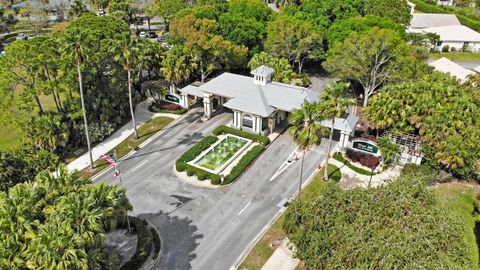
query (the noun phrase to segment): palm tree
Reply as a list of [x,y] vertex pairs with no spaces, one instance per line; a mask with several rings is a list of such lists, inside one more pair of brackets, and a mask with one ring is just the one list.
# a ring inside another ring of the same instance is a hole
[[175,89],[177,85],[188,80],[196,68],[196,64],[195,64],[191,54],[188,50],[182,46],[178,46],[176,45],[166,53],[166,57],[163,59],[161,71],[162,71],[165,77],[170,83],[172,88]]
[[132,96],[132,69],[137,61],[137,57],[139,53],[139,48],[137,44],[136,38],[132,38],[130,34],[122,34],[117,36],[117,38],[111,40],[110,43],[111,52],[114,53],[114,60],[120,63],[127,72],[128,88],[130,110],[132,119],[132,124],[134,129],[135,139],[139,138],[138,132],[136,126]]
[[89,156],[90,164],[90,168],[93,169],[94,167],[93,159],[92,155],[90,138],[89,133],[84,99],[83,88],[83,81],[82,76],[81,67],[84,62],[84,55],[88,55],[88,53],[84,53],[84,47],[82,44],[88,40],[88,35],[85,33],[76,29],[75,30],[65,35],[67,47],[65,49],[65,53],[72,58],[76,59],[76,66],[78,75],[79,89],[82,109],[84,121],[85,131]]
[[300,197],[303,175],[303,166],[305,153],[314,145],[320,143],[323,135],[327,133],[327,129],[319,123],[323,120],[322,115],[318,108],[318,103],[309,103],[306,100],[301,109],[293,110],[288,120],[291,126],[288,130],[288,132],[292,137],[296,144],[298,145],[299,149],[303,151],[302,156],[299,183],[299,195]]
[[322,103],[319,103],[321,108],[318,110],[322,110],[325,117],[331,118],[331,125],[328,148],[327,153],[327,158],[325,167],[324,172],[324,180],[327,181],[328,179],[328,164],[330,156],[332,142],[335,122],[335,118],[343,116],[347,111],[349,106],[355,104],[354,99],[344,97],[346,93],[350,86],[350,84],[341,82],[340,83],[334,82],[325,87],[325,89],[320,96],[322,100]]

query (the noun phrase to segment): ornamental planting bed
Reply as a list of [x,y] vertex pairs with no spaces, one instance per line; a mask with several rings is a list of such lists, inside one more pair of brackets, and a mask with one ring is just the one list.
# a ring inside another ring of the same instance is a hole
[[226,185],[235,181],[263,151],[269,143],[268,137],[253,134],[235,129],[225,126],[220,126],[215,128],[212,135],[206,137],[184,153],[176,162],[175,167],[176,171],[181,172],[186,172],[187,176],[196,178],[201,181],[209,179],[211,184],[216,185]]

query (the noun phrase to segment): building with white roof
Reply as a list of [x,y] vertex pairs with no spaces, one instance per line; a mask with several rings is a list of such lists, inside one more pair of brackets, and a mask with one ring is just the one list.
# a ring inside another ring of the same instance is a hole
[[435,50],[440,51],[446,46],[448,46],[450,50],[462,51],[463,50],[475,52],[480,52],[480,33],[477,32],[465,26],[461,25],[448,25],[446,26],[432,27],[428,28],[416,29],[411,29],[410,32],[436,33],[440,37],[439,41],[435,46]]
[[181,95],[181,105],[188,108],[191,96],[203,99],[204,111],[204,116],[209,119],[217,109],[225,107],[233,111],[233,122],[232,127],[258,134],[267,134],[272,133],[276,126],[286,122],[288,113],[295,109],[300,109],[305,101],[312,102],[319,100],[319,94],[307,88],[290,85],[270,81],[274,70],[265,66],[261,66],[251,72],[254,77],[245,76],[226,72],[204,84],[199,86],[190,85],[180,89]]
[[435,27],[439,27],[453,25],[462,25],[458,19],[455,15],[451,14],[444,14],[422,13],[413,13],[412,18],[410,24],[410,30],[417,29],[422,29]]
[[428,64],[431,66],[436,70],[444,73],[448,73],[453,76],[460,80],[462,83],[466,81],[467,80],[469,75],[474,74],[474,72],[470,70],[466,69],[459,65],[444,57],[442,58],[437,60],[430,63]]

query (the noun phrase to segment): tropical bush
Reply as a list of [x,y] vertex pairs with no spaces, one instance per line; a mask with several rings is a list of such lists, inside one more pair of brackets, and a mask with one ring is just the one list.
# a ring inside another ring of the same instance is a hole
[[223,183],[224,185],[229,184],[236,180],[250,165],[263,151],[265,149],[263,146],[257,145],[247,152],[233,168],[229,174],[224,178],[224,182]]
[[393,143],[389,137],[383,136],[379,138],[378,137],[377,143],[378,147],[379,147],[382,158],[385,165],[389,165],[391,164],[399,158],[400,154],[400,146],[397,144]]
[[[370,269],[377,265],[379,269],[474,269],[473,262],[467,257],[468,244],[464,234],[464,223],[452,212],[446,209],[436,198],[432,190],[428,189],[426,183],[432,180],[427,176],[417,172],[403,175],[389,184],[375,188],[342,190],[337,184],[327,184],[319,197],[311,200],[295,200],[289,207],[285,215],[284,227],[290,240],[296,247],[296,255],[311,269]],[[402,254],[396,257],[391,254]]]
[[52,171],[59,165],[59,158],[52,152],[45,150],[37,149],[30,145],[24,145],[20,147],[12,150],[0,151],[0,191],[6,191],[17,184],[33,180],[37,174],[44,170]]
[[[103,261],[100,252],[106,232],[116,228],[117,224],[124,220],[126,210],[131,208],[123,188],[117,185],[108,185],[101,183],[93,186],[89,180],[81,179],[71,173],[63,166],[58,168],[55,176],[48,172],[42,172],[37,177],[35,183],[23,183],[15,185],[6,192],[0,192],[0,235],[0,269],[39,269],[43,268],[82,269],[88,269],[90,265],[97,265],[101,269],[105,269],[108,262]],[[100,256],[90,256],[96,253]]]
[[269,138],[266,136],[258,135],[243,131],[233,128],[222,125],[218,127],[217,127],[213,130],[213,134],[217,135],[226,134],[231,134],[242,137],[250,139],[259,143],[263,145],[263,146],[267,146],[270,142]]
[[356,172],[363,175],[372,175],[372,172],[358,167],[354,165],[343,157],[342,153],[338,152],[336,152],[333,156],[334,159],[344,164],[351,169]]
[[57,148],[66,146],[69,137],[69,133],[68,126],[65,122],[60,115],[51,113],[32,118],[30,121],[25,127],[26,136],[29,142],[34,145],[38,148],[47,150],[51,151],[55,151]]
[[346,154],[349,159],[353,162],[357,162],[364,166],[372,169],[376,168],[379,164],[380,163],[379,158],[376,157],[372,155],[348,149],[347,148]]
[[183,114],[188,111],[187,109],[180,106],[180,105],[163,101],[159,102],[161,103],[156,103],[152,104],[149,108],[150,111],[160,113],[166,113],[179,114]]

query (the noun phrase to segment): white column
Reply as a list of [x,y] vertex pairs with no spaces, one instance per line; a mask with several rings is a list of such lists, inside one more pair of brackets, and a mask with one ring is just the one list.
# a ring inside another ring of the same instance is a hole
[[270,133],[273,133],[275,129],[275,121],[276,115],[274,115],[268,118],[269,124],[268,124],[270,131]]
[[262,117],[258,116],[254,117],[256,118],[256,124],[255,122],[256,126],[255,124],[256,128],[256,132],[257,134],[261,134],[262,121]]
[[240,129],[241,129],[241,112],[237,111],[234,111],[233,120],[233,127]]
[[208,118],[210,118],[212,113],[213,108],[212,107],[212,102],[211,97],[213,96],[209,94],[205,94],[203,95],[204,101],[204,116]]
[[189,109],[189,103],[188,94],[182,93],[181,96],[181,106],[187,109]]

